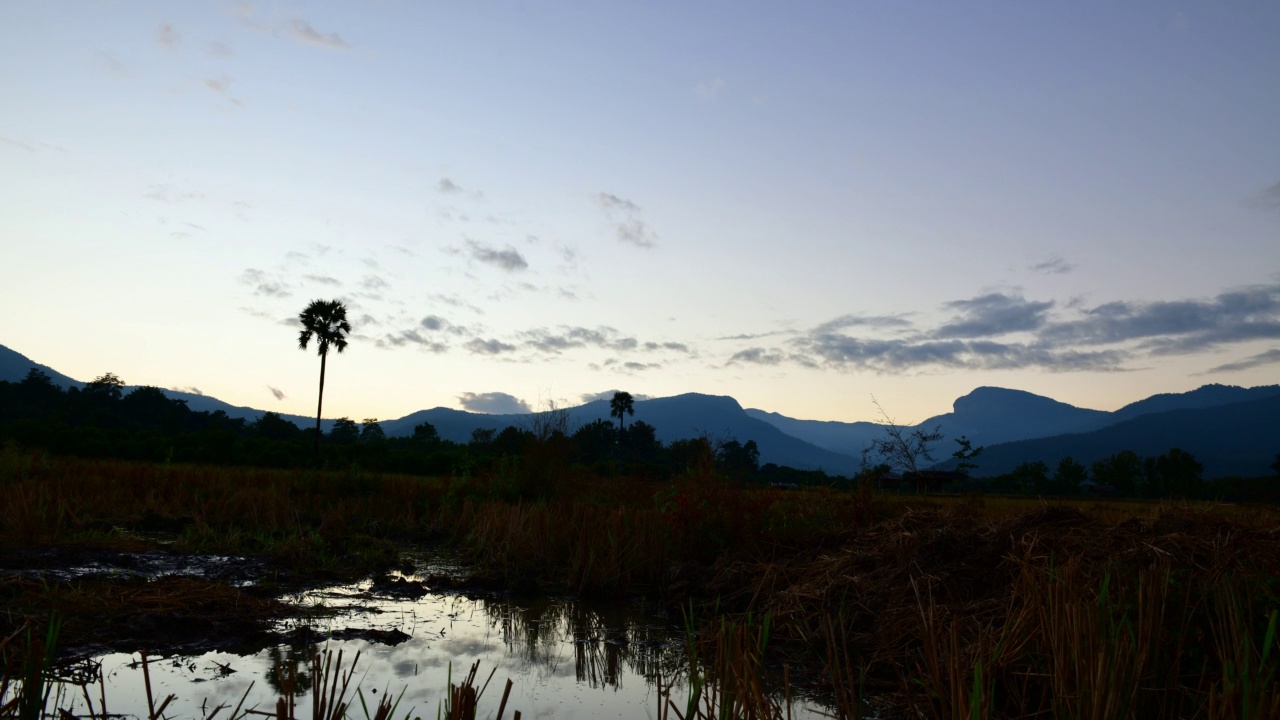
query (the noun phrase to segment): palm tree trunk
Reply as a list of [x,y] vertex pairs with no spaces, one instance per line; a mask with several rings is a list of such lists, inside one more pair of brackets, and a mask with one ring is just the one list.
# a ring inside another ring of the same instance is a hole
[[321,367],[319,383],[319,396],[317,410],[317,416],[315,432],[315,452],[318,458],[320,448],[321,426],[321,418],[325,372],[327,356],[327,352],[321,352]]

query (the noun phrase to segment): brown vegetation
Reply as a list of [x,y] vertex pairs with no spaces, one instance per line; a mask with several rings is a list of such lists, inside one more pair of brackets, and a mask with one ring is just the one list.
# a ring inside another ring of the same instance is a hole
[[544,501],[502,501],[511,468],[476,477],[428,479],[346,472],[244,470],[63,459],[4,450],[0,457],[0,549],[55,543],[142,542],[147,518],[175,522],[178,548],[249,552],[320,567],[386,564],[391,540],[437,538],[465,550],[481,571],[510,582],[592,593],[648,593],[695,610],[692,676],[704,678],[693,703],[664,702],[662,713],[775,717],[785,709],[762,670],[766,651],[796,666],[780,685],[785,697],[794,684],[818,685],[845,718],[859,715],[869,700],[881,713],[930,717],[1280,717],[1276,620],[1280,599],[1280,524],[1273,509],[1095,501],[1070,506],[1000,499],[901,499],[828,489],[793,491],[730,484],[705,467],[670,482],[560,475]]

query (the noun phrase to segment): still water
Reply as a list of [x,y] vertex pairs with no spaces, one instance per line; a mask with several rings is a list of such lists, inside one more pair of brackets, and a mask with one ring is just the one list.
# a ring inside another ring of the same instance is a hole
[[[217,705],[227,706],[217,717],[224,718],[243,700],[243,707],[271,712],[281,693],[276,668],[298,663],[300,685],[310,687],[309,659],[313,649],[341,651],[345,668],[359,652],[350,697],[359,686],[371,711],[382,694],[402,695],[395,717],[435,717],[451,678],[456,684],[477,659],[480,663],[478,686],[494,673],[479,702],[479,717],[495,717],[507,679],[514,681],[505,717],[518,709],[524,718],[650,718],[658,716],[657,676],[675,687],[672,697],[680,707],[687,696],[681,678],[687,666],[683,629],[640,602],[610,605],[587,605],[566,597],[516,600],[495,595],[476,597],[430,592],[417,597],[403,596],[367,582],[314,589],[290,599],[315,613],[308,619],[283,622],[279,630],[293,634],[294,642],[272,646],[247,656],[220,652],[150,659],[149,668],[152,695],[156,702],[171,694],[177,696],[163,713],[168,718],[205,718]],[[99,694],[104,693],[108,712],[147,717],[143,674],[137,653],[101,655],[102,689],[95,684],[86,688],[97,712],[101,713]],[[88,711],[80,687],[63,685],[58,705],[84,716]],[[310,717],[311,695],[308,691],[297,699],[297,717]],[[818,708],[797,703],[794,717],[817,717]],[[352,697],[348,717],[365,718],[358,698]],[[425,573],[400,577],[411,583],[422,580]],[[315,632],[303,639],[304,626]]]

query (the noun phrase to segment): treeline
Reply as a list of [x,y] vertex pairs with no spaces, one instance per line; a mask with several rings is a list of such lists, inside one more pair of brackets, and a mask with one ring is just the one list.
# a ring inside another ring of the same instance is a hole
[[0,441],[70,456],[287,468],[322,467],[461,477],[484,474],[508,481],[514,495],[536,494],[557,474],[575,470],[606,477],[624,475],[664,479],[696,468],[746,482],[828,483],[825,474],[767,465],[761,467],[756,442],[697,438],[664,444],[657,439],[654,426],[635,420],[623,428],[602,420],[570,429],[566,412],[534,413],[526,426],[476,430],[468,443],[443,440],[429,423],[418,424],[411,436],[391,438],[373,418],[360,423],[342,417],[322,436],[317,457],[314,428],[304,429],[269,411],[253,422],[221,412],[192,411],[183,400],[169,398],[157,387],[139,387],[126,393],[123,381],[109,373],[79,388],[60,389],[45,373],[33,368],[21,382],[0,382]]
[[1071,457],[1063,458],[1052,470],[1044,461],[1024,462],[1008,474],[987,478],[966,480],[963,484],[966,489],[1005,493],[1063,496],[1089,495],[1153,499],[1212,499],[1232,501],[1280,502],[1280,454],[1273,465],[1274,477],[1250,478],[1227,477],[1205,480],[1203,466],[1192,454],[1176,447],[1160,455],[1143,457],[1131,451],[1121,451],[1087,466]]

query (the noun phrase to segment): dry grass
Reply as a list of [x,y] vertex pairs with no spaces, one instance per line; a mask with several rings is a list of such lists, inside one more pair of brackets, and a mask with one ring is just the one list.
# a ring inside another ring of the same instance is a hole
[[828,672],[846,685],[865,674],[872,693],[896,711],[937,718],[1053,716],[1085,718],[1216,717],[1274,717],[1280,697],[1280,683],[1274,683],[1279,649],[1271,626],[1280,590],[1280,530],[1201,510],[1162,508],[1146,519],[1106,520],[1076,508],[1051,506],[993,521],[967,509],[920,509],[847,534],[838,549],[785,562],[724,561],[717,566],[710,588],[738,610],[772,614],[777,637],[806,644],[827,657]]

